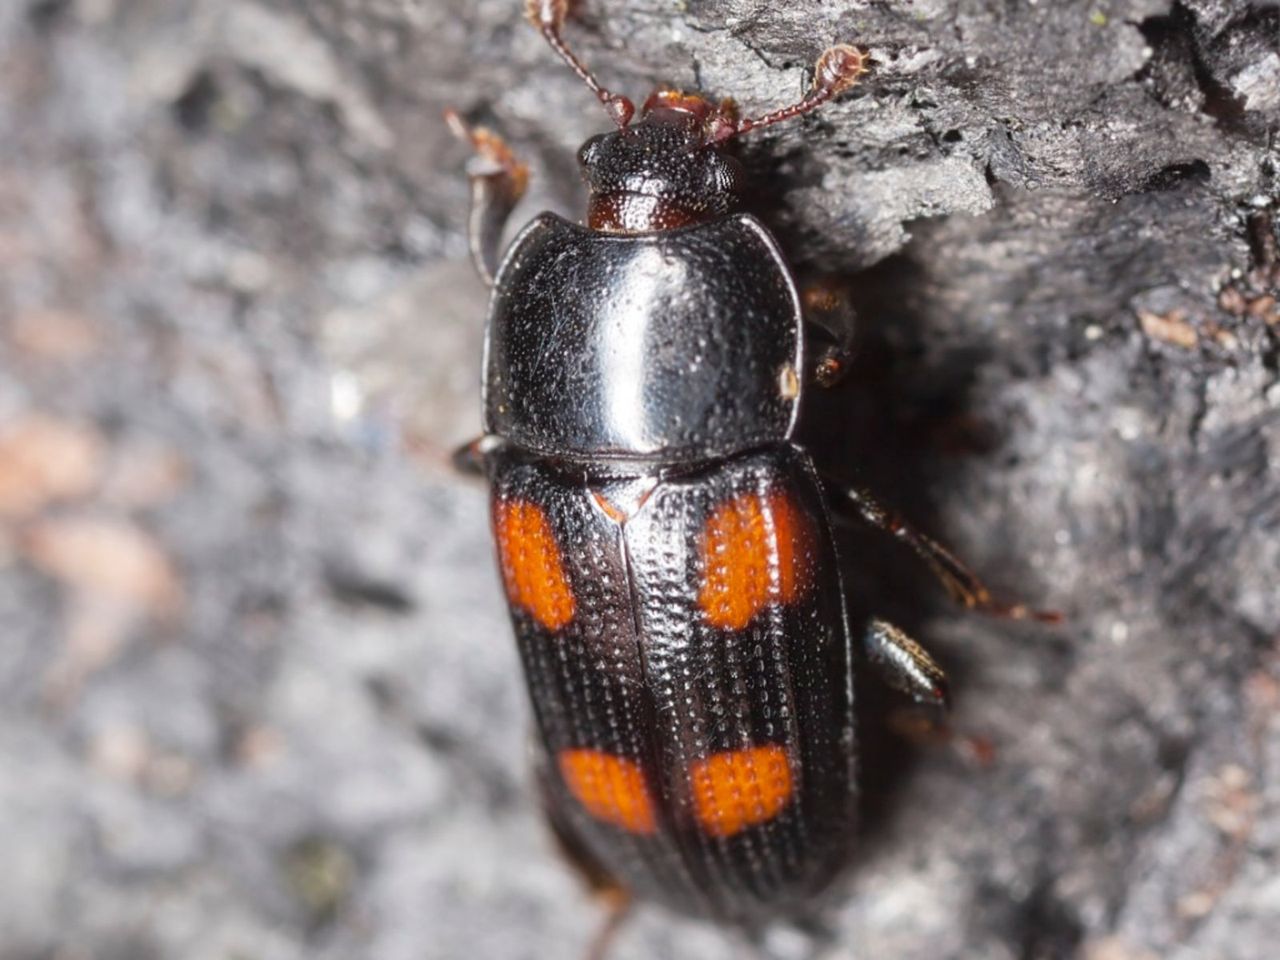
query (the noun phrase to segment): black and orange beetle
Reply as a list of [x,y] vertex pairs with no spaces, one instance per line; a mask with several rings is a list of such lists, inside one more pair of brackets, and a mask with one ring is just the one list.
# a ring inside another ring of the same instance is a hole
[[[858,81],[866,56],[851,45],[832,46],[817,61],[813,90],[797,103],[756,119],[738,119],[732,106],[665,89],[650,95],[634,125],[632,102],[602,88],[561,39],[567,0],[529,0],[528,17],[607,108],[618,129],[589,140],[578,155],[591,193],[585,227],[544,212],[522,231],[498,265],[498,235],[528,176],[496,134],[448,120],[474,146],[471,253],[493,290],[487,323],[483,405],[486,436],[459,452],[460,465],[488,474],[498,558],[537,724],[540,778],[551,823],[592,876],[621,891],[722,922],[751,927],[809,906],[845,864],[854,832],[857,761],[852,675],[860,658],[881,667],[891,684],[924,703],[945,704],[945,677],[929,655],[895,626],[877,618],[850,630],[828,511],[828,495],[915,547],[964,605],[1013,616],[1047,616],[994,603],[984,586],[944,549],[911,529],[862,491],[826,485],[792,436],[803,388],[835,379],[849,331],[847,308],[825,295],[802,298],[776,241],[755,217],[736,211],[745,175],[723,148],[733,136],[812,111]],[[803,333],[808,319],[831,345],[812,356]]]

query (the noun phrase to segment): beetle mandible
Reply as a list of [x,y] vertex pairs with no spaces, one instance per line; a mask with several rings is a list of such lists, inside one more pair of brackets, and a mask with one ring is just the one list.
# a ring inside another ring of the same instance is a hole
[[484,437],[459,451],[459,466],[488,475],[499,564],[535,715],[539,747],[538,776],[550,821],[564,845],[621,906],[633,895],[722,922],[751,927],[808,906],[846,863],[854,833],[857,760],[852,675],[858,661],[876,665],[891,685],[923,704],[946,705],[946,676],[927,652],[895,625],[880,619],[849,629],[827,502],[836,502],[915,548],[961,604],[1000,615],[1054,619],[1054,615],[998,604],[966,566],[861,490],[824,481],[793,435],[801,394],[809,383],[833,383],[842,368],[852,329],[848,305],[820,291],[803,299],[778,245],[759,219],[738,210],[746,176],[725,148],[735,136],[810,112],[855,84],[867,68],[867,54],[851,45],[833,45],[817,59],[812,89],[800,101],[757,118],[740,119],[732,105],[665,88],[650,95],[634,124],[632,102],[603,88],[562,39],[568,0],[528,0],[527,17],[605,107],[618,129],[589,139],[578,155],[590,195],[585,226],[544,212],[523,230],[498,263],[501,228],[527,184],[527,170],[498,136],[448,113],[449,124],[474,147],[470,232],[473,260],[492,290],[486,330],[483,390]]

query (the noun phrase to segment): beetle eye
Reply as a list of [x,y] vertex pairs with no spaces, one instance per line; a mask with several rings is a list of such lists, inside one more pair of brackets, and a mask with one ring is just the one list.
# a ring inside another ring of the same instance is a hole
[[735,172],[732,166],[718,157],[714,162],[708,164],[704,178],[707,189],[714,192],[734,192],[736,188],[736,181]]

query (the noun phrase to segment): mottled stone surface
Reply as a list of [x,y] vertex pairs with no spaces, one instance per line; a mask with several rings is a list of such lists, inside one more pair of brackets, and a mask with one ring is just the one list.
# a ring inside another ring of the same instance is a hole
[[[518,0],[11,0],[0,5],[0,580],[0,959],[5,960],[428,960],[578,957],[596,922],[592,907],[541,828],[525,769],[527,709],[488,546],[484,491],[448,473],[446,451],[476,431],[482,290],[464,261],[465,153],[439,120],[446,104],[502,129],[535,170],[522,221],[536,209],[581,210],[572,151],[607,121],[521,19]],[[761,188],[758,207],[799,265],[848,277],[862,309],[862,357],[849,383],[811,404],[805,430],[823,462],[872,483],[1011,594],[1068,612],[1062,628],[1031,628],[957,614],[898,547],[862,534],[845,541],[852,603],[894,617],[933,649],[956,678],[956,724],[995,745],[987,768],[950,749],[913,749],[871,723],[866,853],[831,912],[828,944],[779,930],[766,955],[947,960],[1264,960],[1280,936],[1280,329],[1250,255],[1247,226],[1280,204],[1280,6],[1235,0],[587,1],[571,34],[606,82],[638,96],[658,81],[734,96],[748,113],[772,108],[801,89],[804,68],[830,40],[856,38],[878,61],[867,82],[816,117],[761,134],[741,149]],[[741,957],[740,942],[696,923],[642,910],[617,943],[615,959]]]

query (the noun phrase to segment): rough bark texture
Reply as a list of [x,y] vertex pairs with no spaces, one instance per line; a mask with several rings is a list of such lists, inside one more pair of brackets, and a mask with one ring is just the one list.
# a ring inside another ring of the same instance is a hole
[[[535,188],[517,220],[542,207],[580,210],[573,150],[606,119],[522,21],[518,0],[13,0],[0,5],[0,559],[1,959],[547,958],[579,956],[597,914],[542,830],[524,765],[527,707],[492,561],[483,490],[446,472],[445,451],[475,430],[483,292],[464,261],[465,153],[439,121],[446,104],[500,127],[535,169]],[[895,618],[933,649],[956,678],[956,724],[995,745],[986,768],[949,749],[909,749],[869,717],[865,853],[830,913],[827,942],[780,930],[770,957],[1263,960],[1280,940],[1280,329],[1247,240],[1279,202],[1280,6],[1240,0],[588,1],[571,35],[608,83],[637,95],[661,81],[733,96],[751,113],[788,100],[824,44],[855,37],[878,61],[867,82],[822,113],[743,143],[765,216],[799,265],[848,277],[862,306],[862,358],[850,383],[813,403],[806,429],[821,460],[871,482],[1011,594],[1068,612],[1063,628],[1027,628],[956,613],[897,547],[862,535],[845,543],[852,602]],[[618,941],[616,959],[741,957],[740,942],[698,924],[643,910]]]

